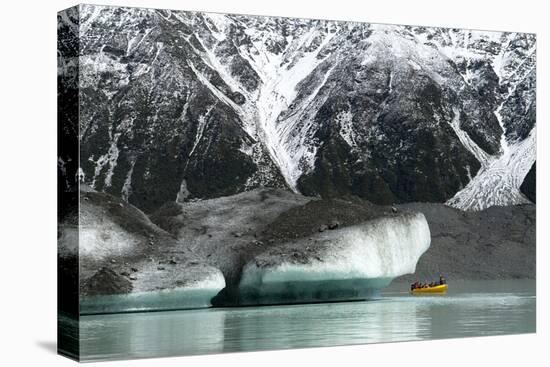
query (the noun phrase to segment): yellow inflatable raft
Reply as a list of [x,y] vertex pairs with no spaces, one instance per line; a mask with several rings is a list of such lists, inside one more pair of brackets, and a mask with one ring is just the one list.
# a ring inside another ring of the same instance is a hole
[[446,292],[448,287],[447,284],[441,284],[443,285],[439,285],[431,287],[420,288],[416,288],[412,290],[411,291],[412,294],[421,294],[440,293],[444,293]]

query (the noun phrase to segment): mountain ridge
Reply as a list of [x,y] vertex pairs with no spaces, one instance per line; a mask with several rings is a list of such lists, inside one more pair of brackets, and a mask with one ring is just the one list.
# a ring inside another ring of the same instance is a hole
[[[285,188],[311,196],[357,195],[379,204],[416,201],[443,202],[464,210],[480,210],[490,206],[520,204],[528,200],[519,188],[535,159],[535,84],[536,42],[534,35],[527,34],[234,15],[81,5],[80,26],[81,45],[80,58],[82,177],[93,187],[121,197],[149,213],[167,202],[224,196],[264,186]],[[489,185],[494,176],[503,182],[495,194]]]

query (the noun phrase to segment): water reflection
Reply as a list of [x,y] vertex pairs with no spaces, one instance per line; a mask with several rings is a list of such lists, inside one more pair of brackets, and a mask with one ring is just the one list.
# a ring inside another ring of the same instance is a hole
[[418,331],[429,327],[429,319],[418,317],[417,309],[418,305],[414,303],[401,304],[389,301],[380,300],[378,301],[289,306],[280,306],[256,308],[242,308],[228,312],[225,319],[224,342],[224,351],[243,351],[292,348],[333,345],[412,340],[418,339]]
[[531,332],[535,332],[535,304],[534,281],[517,287],[507,287],[508,293],[499,288],[493,292],[489,282],[477,290],[477,284],[463,284],[464,290],[457,285],[454,291],[443,297],[413,297],[402,291],[393,292],[389,290],[381,299],[373,301],[301,305],[252,307],[88,316],[83,317],[80,327],[81,351],[84,360],[133,358],[308,347],[342,345],[470,336],[491,335]]
[[206,310],[195,310],[104,315],[82,317],[81,328],[81,352],[86,360],[137,358],[191,354],[219,353],[223,351],[225,312],[210,312]]

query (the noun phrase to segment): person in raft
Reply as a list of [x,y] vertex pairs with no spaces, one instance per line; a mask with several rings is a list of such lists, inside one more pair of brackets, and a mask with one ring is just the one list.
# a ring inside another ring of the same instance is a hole
[[411,284],[411,290],[413,290],[419,288],[426,288],[427,286],[427,284],[425,283],[421,283],[417,281],[415,283]]
[[411,284],[411,290],[413,290],[419,288],[427,288],[446,284],[446,280],[444,276],[440,275],[439,278],[439,282],[432,282],[428,284],[425,283],[415,282]]

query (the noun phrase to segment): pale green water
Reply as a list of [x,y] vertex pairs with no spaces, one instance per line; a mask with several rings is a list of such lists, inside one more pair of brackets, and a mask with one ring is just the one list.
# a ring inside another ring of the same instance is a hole
[[475,336],[511,334],[535,332],[536,309],[534,281],[499,281],[451,282],[449,292],[443,296],[409,296],[406,284],[394,284],[382,293],[381,298],[373,301],[284,306],[225,308],[162,312],[86,316],[81,318],[81,355],[83,360],[95,360],[150,357],[311,347]]

